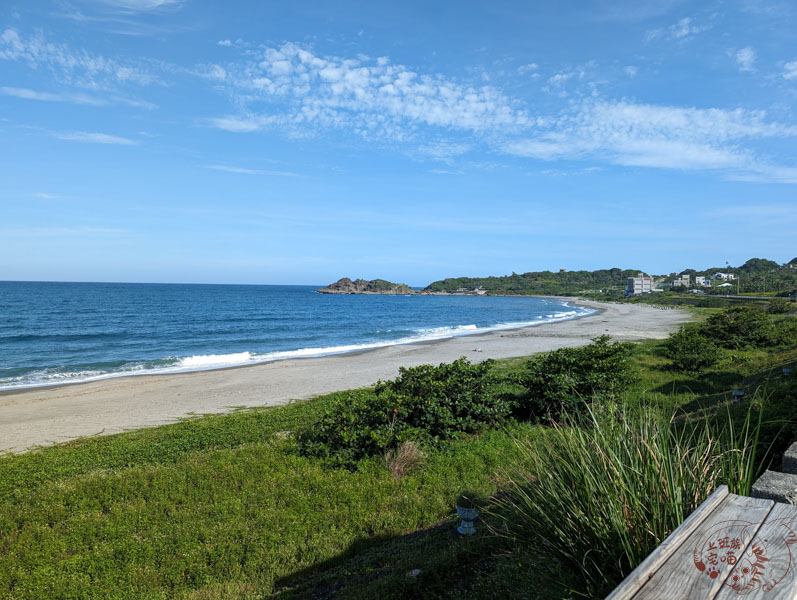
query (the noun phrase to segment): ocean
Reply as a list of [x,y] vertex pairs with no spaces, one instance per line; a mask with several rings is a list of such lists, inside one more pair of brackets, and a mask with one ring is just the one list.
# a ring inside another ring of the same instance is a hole
[[289,358],[319,356],[553,322],[587,315],[594,311],[554,299],[521,297],[328,295],[314,293],[318,286],[145,284],[98,283],[0,282],[0,391],[75,382],[129,375],[182,372],[259,363]]

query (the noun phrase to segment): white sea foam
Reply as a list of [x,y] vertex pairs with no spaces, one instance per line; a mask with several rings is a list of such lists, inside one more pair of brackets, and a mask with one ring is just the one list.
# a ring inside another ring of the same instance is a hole
[[237,353],[218,355],[214,354],[210,355],[197,355],[180,359],[176,367],[188,369],[211,368],[215,368],[233,365],[244,364],[252,361],[252,355],[248,352]]

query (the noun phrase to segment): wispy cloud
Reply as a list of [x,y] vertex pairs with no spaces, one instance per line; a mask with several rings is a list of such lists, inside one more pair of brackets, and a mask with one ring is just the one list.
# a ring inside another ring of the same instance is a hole
[[782,222],[784,221],[793,222],[797,221],[797,209],[793,206],[774,204],[759,204],[755,205],[733,205],[717,208],[708,213],[712,217],[735,217],[741,219],[747,219],[754,218],[759,221],[763,219],[775,222]]
[[253,169],[224,165],[205,165],[204,168],[209,169],[239,174],[254,175],[283,176],[281,177],[298,177],[297,173],[287,171],[267,170]]
[[789,62],[784,64],[784,70],[783,77],[788,80],[797,79],[797,60]]
[[600,18],[608,20],[619,21],[639,21],[662,15],[668,12],[677,5],[682,4],[685,0],[598,0],[598,5],[602,12]]
[[[437,75],[420,74],[385,57],[375,59],[320,56],[290,42],[277,48],[264,48],[254,60],[225,64],[223,85],[243,109],[240,113],[209,119],[210,126],[237,133],[247,133],[269,128],[280,129],[290,135],[305,131],[344,130],[369,140],[384,140],[412,145],[414,151],[454,165],[454,159],[480,146],[507,154],[545,160],[583,159],[617,165],[688,170],[713,170],[738,179],[792,182],[795,178],[792,167],[774,165],[770,159],[753,151],[749,143],[768,138],[797,136],[797,127],[768,121],[763,111],[676,107],[595,99],[583,93],[584,101],[572,102],[558,114],[534,114],[517,100],[492,87],[475,87]],[[586,79],[595,63],[550,75],[543,89],[563,97],[566,83]],[[672,27],[669,35],[679,39],[703,30],[686,18]],[[740,54],[741,65],[753,65],[755,54],[751,47]],[[623,70],[631,78],[637,73],[633,66]]]
[[94,106],[100,107],[112,104],[122,104],[136,108],[142,108],[148,110],[153,110],[157,108],[157,105],[147,101],[133,99],[115,95],[111,95],[108,99],[77,92],[59,92],[55,93],[38,91],[25,88],[7,87],[0,87],[0,94],[17,98],[37,101],[52,102],[63,102],[81,105]]
[[265,127],[271,124],[277,123],[280,119],[276,117],[249,114],[242,116],[229,116],[209,119],[210,125],[216,128],[227,131],[238,133],[244,133],[256,131]]
[[110,7],[126,11],[147,12],[168,8],[177,8],[183,4],[183,0],[99,0],[104,4]]
[[141,64],[125,63],[98,55],[91,54],[84,50],[73,50],[66,45],[50,42],[39,32],[26,37],[13,28],[6,28],[0,35],[0,59],[26,63],[33,68],[48,68],[61,80],[70,84],[93,89],[102,89],[129,83],[148,85],[159,81],[159,77],[144,68]]
[[47,227],[25,228],[17,228],[1,229],[0,232],[4,235],[18,237],[48,237],[81,236],[93,235],[102,236],[110,235],[115,236],[134,234],[130,230],[119,228],[93,227],[91,226],[79,226],[77,227]]
[[57,93],[41,92],[24,88],[8,87],[0,87],[0,91],[3,95],[32,100],[52,102],[67,102],[76,104],[96,106],[102,106],[107,105],[106,101],[100,98],[95,97],[80,93],[73,93],[63,92]]
[[443,140],[438,140],[421,146],[418,149],[421,153],[448,162],[453,157],[467,153],[473,147],[469,144],[452,142]]
[[96,132],[71,131],[73,132],[56,132],[52,135],[60,140],[75,141],[93,143],[119,145],[135,145],[139,142],[128,138]]
[[755,70],[754,66],[757,59],[757,55],[755,51],[752,47],[748,46],[737,51],[734,55],[740,71],[747,72],[751,72]]
[[536,135],[506,143],[503,149],[511,154],[547,160],[564,159],[593,159],[621,165],[696,170],[720,170],[732,173],[737,177],[746,176],[792,183],[797,175],[790,167],[774,166],[738,145],[741,140],[797,136],[797,127],[767,122],[763,111],[704,109],[634,104],[626,102],[585,102],[578,111],[562,115],[553,128],[538,131]]
[[62,196],[58,194],[47,193],[43,192],[38,192],[33,194],[34,197],[42,199],[58,199],[62,198]]
[[696,24],[692,17],[684,17],[670,27],[653,29],[647,32],[645,37],[647,41],[651,41],[659,39],[672,40],[687,40],[692,38],[698,34],[711,29],[712,26],[707,24]]

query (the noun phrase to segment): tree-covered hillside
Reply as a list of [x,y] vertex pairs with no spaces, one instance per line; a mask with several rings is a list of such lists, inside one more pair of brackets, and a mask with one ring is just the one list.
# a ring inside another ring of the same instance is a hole
[[627,277],[636,276],[640,269],[625,269],[613,268],[594,271],[568,271],[555,273],[550,271],[532,272],[521,274],[514,273],[507,276],[475,277],[464,277],[450,278],[434,282],[424,289],[429,292],[453,292],[459,289],[472,290],[479,285],[491,294],[508,295],[559,295],[576,294],[588,290],[624,289]]
[[[544,271],[502,276],[449,278],[431,283],[424,291],[429,292],[454,292],[458,290],[470,291],[481,285],[489,294],[502,295],[571,295],[602,290],[603,293],[612,292],[622,295],[628,277],[635,276],[642,270],[613,268],[593,271]],[[797,257],[782,265],[768,259],[752,258],[739,267],[728,266],[711,268],[702,270],[686,269],[680,272],[691,274],[693,285],[695,276],[712,277],[716,272],[732,273],[735,277],[732,291],[741,293],[773,293],[782,295],[797,292]],[[672,284],[675,274],[655,276],[657,280],[665,284]],[[728,293],[726,288],[703,288],[705,292]]]

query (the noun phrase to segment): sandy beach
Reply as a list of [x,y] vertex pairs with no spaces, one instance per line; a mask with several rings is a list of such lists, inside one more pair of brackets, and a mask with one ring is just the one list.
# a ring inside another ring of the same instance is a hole
[[597,335],[608,334],[617,340],[638,340],[664,337],[690,318],[685,311],[657,309],[651,306],[577,301],[580,305],[598,309],[598,313],[579,319],[518,329],[382,348],[363,352],[314,358],[292,359],[236,368],[176,374],[131,376],[63,386],[5,392],[0,395],[0,451],[22,452],[35,446],[56,444],[84,436],[105,435],[172,422],[191,415],[229,411],[233,408],[277,405],[334,391],[367,386],[379,380],[396,377],[399,367],[431,363],[449,362],[463,355],[474,362],[492,358],[522,356],[563,347],[584,345]]

